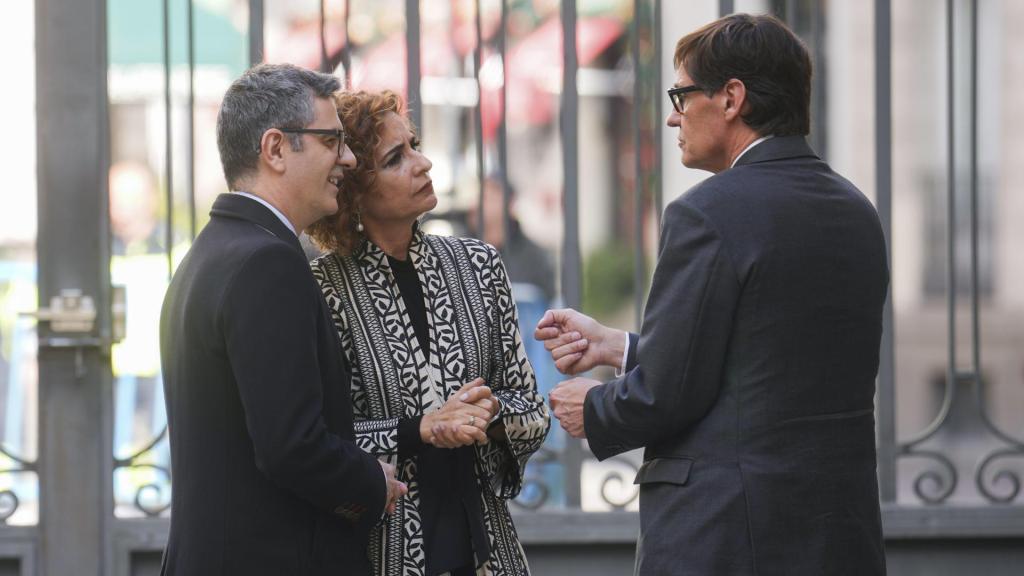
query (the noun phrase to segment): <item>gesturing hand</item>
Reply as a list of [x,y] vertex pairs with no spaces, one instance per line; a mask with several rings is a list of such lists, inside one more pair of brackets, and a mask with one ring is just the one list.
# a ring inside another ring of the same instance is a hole
[[545,347],[550,353],[557,369],[564,374],[573,375],[585,372],[599,365],[608,365],[616,368],[620,367],[626,339],[626,332],[604,326],[592,318],[572,309],[556,309],[547,311],[538,323],[534,335],[535,339],[543,342]]
[[453,448],[478,443],[485,444],[489,441],[486,432],[491,419],[498,409],[498,401],[492,396],[490,388],[486,387],[482,378],[478,378],[466,384],[448,399],[440,409],[423,416],[420,426],[421,437],[424,442],[442,448]]

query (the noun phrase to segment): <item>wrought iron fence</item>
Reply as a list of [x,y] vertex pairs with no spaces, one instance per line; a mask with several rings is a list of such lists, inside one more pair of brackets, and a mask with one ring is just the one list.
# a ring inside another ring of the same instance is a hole
[[[896,428],[896,348],[892,297],[886,306],[878,389],[879,478],[888,523],[899,524],[899,514],[921,503],[931,506],[923,511],[946,523],[952,516],[939,510],[969,476],[977,493],[989,506],[1005,508],[1000,514],[1020,522],[1024,517],[1020,504],[1021,472],[1005,462],[1024,457],[1024,441],[995,423],[987,411],[982,367],[981,298],[979,291],[978,60],[978,2],[946,0],[947,117],[947,301],[948,361],[938,412],[924,429],[907,439],[898,438]],[[631,106],[633,193],[620,195],[630,201],[632,216],[632,306],[634,323],[639,323],[652,255],[647,239],[652,221],[656,228],[663,196],[659,131],[662,114],[662,1],[633,0],[628,42],[631,95],[616,102]],[[560,248],[561,299],[565,305],[579,308],[584,302],[585,266],[581,241],[580,140],[576,1],[561,2],[562,70],[558,120],[563,172],[561,189],[563,237]],[[175,230],[182,228],[175,192],[185,192],[188,238],[196,235],[195,126],[196,71],[193,2],[189,1],[185,28],[187,52],[186,149],[184,185],[175,184],[173,113],[179,104],[173,97],[170,0],[163,0],[163,27],[165,243],[167,277],[174,269]],[[582,484],[593,459],[583,443],[557,435],[533,457],[522,495],[513,504],[524,513],[561,513],[585,508]],[[875,142],[875,200],[890,247],[893,235],[892,7],[889,0],[876,0],[874,18]],[[484,142],[484,95],[480,84],[485,41],[481,19],[483,0],[475,0],[476,46],[472,52],[472,69],[477,91],[473,115],[475,166],[481,197],[476,206],[483,236],[483,185],[491,146],[503,179],[505,235],[509,229],[508,138],[504,104],[494,143]],[[140,516],[157,517],[167,514],[170,490],[167,463],[151,456],[166,440],[166,424],[128,455],[114,457],[114,470],[151,470],[156,478],[135,488],[133,504]],[[971,360],[969,370],[958,367],[957,326],[960,298],[954,275],[957,267],[957,204],[961,195],[968,197],[970,280],[968,294]],[[620,457],[587,477],[604,509],[619,511],[632,508],[638,494],[630,484],[638,462],[635,454]],[[948,454],[937,437],[949,428],[951,414],[956,407],[969,408],[972,420],[987,434],[988,441],[970,471]],[[813,54],[820,63],[826,56],[825,0],[765,2],[766,7],[790,19],[803,18]],[[320,4],[320,69],[333,72],[339,64],[347,79],[351,80],[352,49],[348,37],[339,52],[327,50],[325,1]],[[251,63],[263,60],[265,1],[248,0],[248,52]],[[410,50],[406,59],[407,92],[414,121],[422,127],[421,66],[419,51]],[[511,0],[500,0],[499,28],[492,41],[502,65],[501,100],[506,103],[507,44]],[[405,45],[420,45],[421,0],[405,0]],[[20,506],[17,494],[0,490],[0,522],[6,521]],[[970,83],[966,123],[958,117],[956,82]],[[0,452],[16,464],[0,475],[36,470],[36,463],[21,459],[0,446]],[[929,463],[909,478],[898,475],[898,464],[913,460]],[[959,156],[957,125],[969,125],[966,163]],[[969,51],[968,78],[961,78],[954,64],[960,48]],[[826,82],[816,81],[816,112],[822,115],[826,105]],[[916,501],[902,500],[897,486],[908,481]],[[820,121],[812,138],[823,149],[827,136]],[[969,186],[959,188],[957,167],[967,166]],[[979,506],[970,526],[982,524],[989,508]],[[719,0],[720,13],[732,12],[735,2]],[[965,34],[953,25],[966,16]],[[640,149],[652,142],[655,150],[645,156]],[[351,18],[345,9],[346,32]]]

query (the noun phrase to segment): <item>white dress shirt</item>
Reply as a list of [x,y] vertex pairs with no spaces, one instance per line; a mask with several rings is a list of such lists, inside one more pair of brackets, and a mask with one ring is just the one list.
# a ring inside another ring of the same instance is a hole
[[298,234],[292,224],[285,215],[267,201],[253,194],[242,191],[233,191],[232,193],[252,199],[267,207],[290,231],[298,237]]

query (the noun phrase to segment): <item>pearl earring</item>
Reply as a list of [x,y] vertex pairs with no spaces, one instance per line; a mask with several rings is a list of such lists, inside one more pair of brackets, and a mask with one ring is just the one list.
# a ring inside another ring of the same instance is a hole
[[362,233],[364,232],[364,227],[361,220],[361,213],[357,210],[355,214],[356,218],[356,228],[357,232]]

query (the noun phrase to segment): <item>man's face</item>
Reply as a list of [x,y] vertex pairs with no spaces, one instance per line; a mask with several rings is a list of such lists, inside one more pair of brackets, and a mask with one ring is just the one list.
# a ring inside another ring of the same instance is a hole
[[[343,168],[353,168],[357,161],[346,143],[339,156],[337,141],[333,136],[317,134],[302,134],[303,146],[301,151],[293,151],[289,144],[284,144],[288,154],[287,174],[291,197],[296,200],[296,210],[306,216],[305,220],[311,223],[337,212],[338,184],[343,177]],[[312,123],[305,127],[315,129],[336,129],[342,127],[333,102],[328,99],[316,98],[314,102],[315,117]]]
[[[709,98],[702,90],[686,93],[681,114],[672,108],[666,120],[668,127],[678,127],[677,141],[682,153],[681,160],[686,167],[717,172],[728,168],[728,155],[725,147],[726,125],[721,104],[721,92]],[[677,78],[674,87],[692,86],[693,82],[681,64],[677,70]]]

